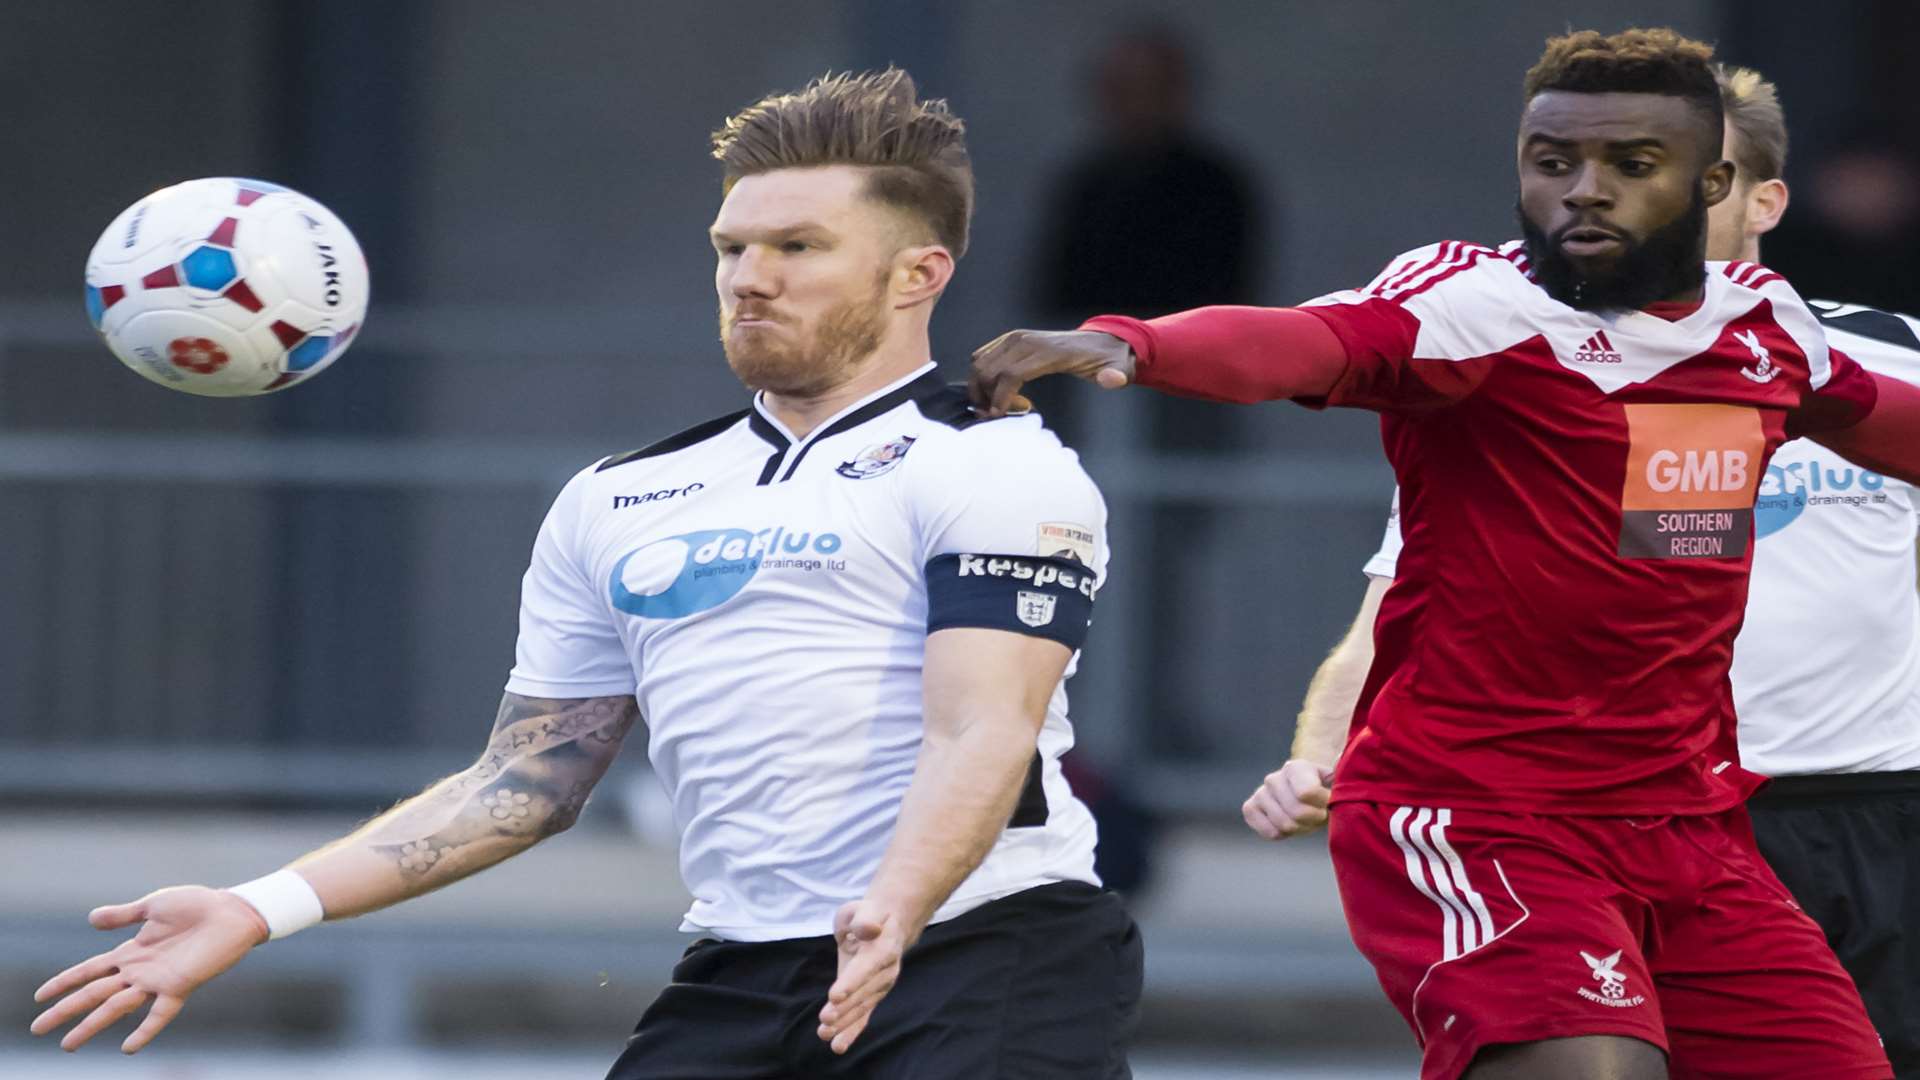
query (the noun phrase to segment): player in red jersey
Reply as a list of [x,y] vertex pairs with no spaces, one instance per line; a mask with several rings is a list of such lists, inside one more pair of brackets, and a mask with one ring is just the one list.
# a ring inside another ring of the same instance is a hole
[[1728,196],[1734,167],[1721,159],[1722,112],[1708,47],[1659,30],[1556,38],[1527,77],[1518,145],[1522,241],[1497,249],[1447,242],[1401,256],[1368,286],[1287,309],[1207,308],[1146,322],[1106,315],[1071,333],[1012,332],[976,354],[975,396],[989,412],[1008,407],[1025,379],[1056,372],[1225,401],[1290,400],[1376,409],[1401,489],[1405,550],[1375,627],[1376,653],[1333,793],[1331,851],[1353,936],[1424,1048],[1424,1076],[1597,1078],[1746,1077],[1889,1078],[1892,1074],[1848,977],[1754,849],[1742,802],[1759,780],[1738,766],[1727,670],[1745,599],[1755,494],[1769,457],[1784,439],[1805,434],[1886,475],[1920,480],[1920,390],[1869,374],[1827,346],[1816,320],[1785,281],[1754,263],[1704,263],[1706,209]]

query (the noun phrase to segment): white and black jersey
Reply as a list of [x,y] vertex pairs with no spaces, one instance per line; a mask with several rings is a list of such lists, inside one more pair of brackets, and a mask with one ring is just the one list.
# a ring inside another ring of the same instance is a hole
[[[540,530],[523,586],[520,632],[509,692],[557,699],[635,693],[648,728],[648,753],[676,808],[683,879],[694,899],[683,928],[739,942],[830,934],[836,907],[863,894],[892,833],[923,737],[922,670],[927,634],[948,627],[988,627],[1050,638],[1079,649],[1106,561],[1105,504],[1075,457],[1034,415],[977,422],[962,391],[942,384],[931,365],[851,406],[804,438],[792,437],[762,404],[583,470],[564,487]],[[937,922],[1032,886],[1065,881],[1093,882],[1094,822],[1063,780],[1057,760],[1073,743],[1063,683],[1053,695],[1026,786],[1009,825],[983,863],[934,915]]]
[[[1916,593],[1916,537],[1920,532],[1920,493],[1911,485],[1858,466],[1818,443],[1799,438],[1780,447],[1760,485],[1755,514],[1756,545],[1746,621],[1736,643],[1731,670],[1742,764],[1768,776],[1920,770],[1920,593]],[[1878,374],[1920,384],[1920,320],[1855,305],[1811,301],[1831,346]]]
[[[1741,757],[1745,767],[1778,778],[1748,803],[1756,844],[1798,905],[1821,926],[1833,951],[1852,977],[1898,1078],[1920,1077],[1920,1014],[1914,994],[1920,983],[1920,938],[1912,931],[1913,913],[1920,908],[1920,849],[1913,841],[1920,814],[1920,593],[1916,592],[1916,538],[1920,533],[1920,489],[1864,468],[1809,440],[1795,440],[1777,451],[1760,489],[1756,510],[1756,551],[1746,624],[1737,640],[1732,668]],[[1833,346],[1879,374],[1920,384],[1920,320],[1870,308],[1815,300],[1810,303]]]

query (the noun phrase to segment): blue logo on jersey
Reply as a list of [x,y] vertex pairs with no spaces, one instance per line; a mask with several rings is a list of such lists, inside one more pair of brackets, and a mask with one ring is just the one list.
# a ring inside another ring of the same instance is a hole
[[1764,538],[1785,528],[1800,516],[1807,504],[1805,479],[1800,474],[1802,466],[1797,463],[1787,467],[1770,465],[1761,484],[1755,507],[1755,539]]
[[1857,485],[1862,491],[1875,492],[1884,489],[1886,478],[1880,474],[1847,466],[1837,469],[1822,469],[1818,463],[1796,462],[1787,466],[1769,465],[1758,495],[1755,515],[1756,539],[1763,538],[1790,526],[1807,508],[1811,494],[1821,492],[1847,492]]
[[658,540],[626,554],[613,566],[609,595],[614,608],[638,616],[673,620],[715,608],[736,596],[759,571],[765,558],[809,552],[830,555],[842,546],[841,538],[835,533],[791,533],[781,526],[756,531],[734,528],[696,531]]

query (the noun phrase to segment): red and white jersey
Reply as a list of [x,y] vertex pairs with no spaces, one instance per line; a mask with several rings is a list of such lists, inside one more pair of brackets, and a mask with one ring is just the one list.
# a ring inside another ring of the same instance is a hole
[[1605,814],[1708,813],[1738,804],[1759,780],[1738,766],[1728,668],[1746,600],[1756,495],[1772,454],[1787,438],[1856,422],[1873,404],[1873,383],[1850,359],[1829,349],[1816,318],[1784,279],[1752,263],[1709,263],[1702,303],[1624,312],[1587,312],[1559,303],[1528,279],[1519,243],[1496,249],[1451,241],[1403,255],[1365,289],[1333,294],[1305,304],[1342,342],[1349,364],[1324,403],[1381,411],[1385,446],[1398,478],[1404,547],[1375,629],[1376,661],[1362,695],[1334,798],[1552,813]]

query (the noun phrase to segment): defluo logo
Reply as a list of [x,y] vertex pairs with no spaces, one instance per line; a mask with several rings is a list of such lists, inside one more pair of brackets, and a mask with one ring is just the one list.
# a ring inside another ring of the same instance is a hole
[[790,532],[782,525],[753,532],[736,528],[697,531],[657,540],[623,556],[613,567],[609,588],[610,601],[617,610],[644,617],[666,619],[680,618],[714,608],[735,597],[770,558],[833,554],[842,547],[842,539],[835,533]]

